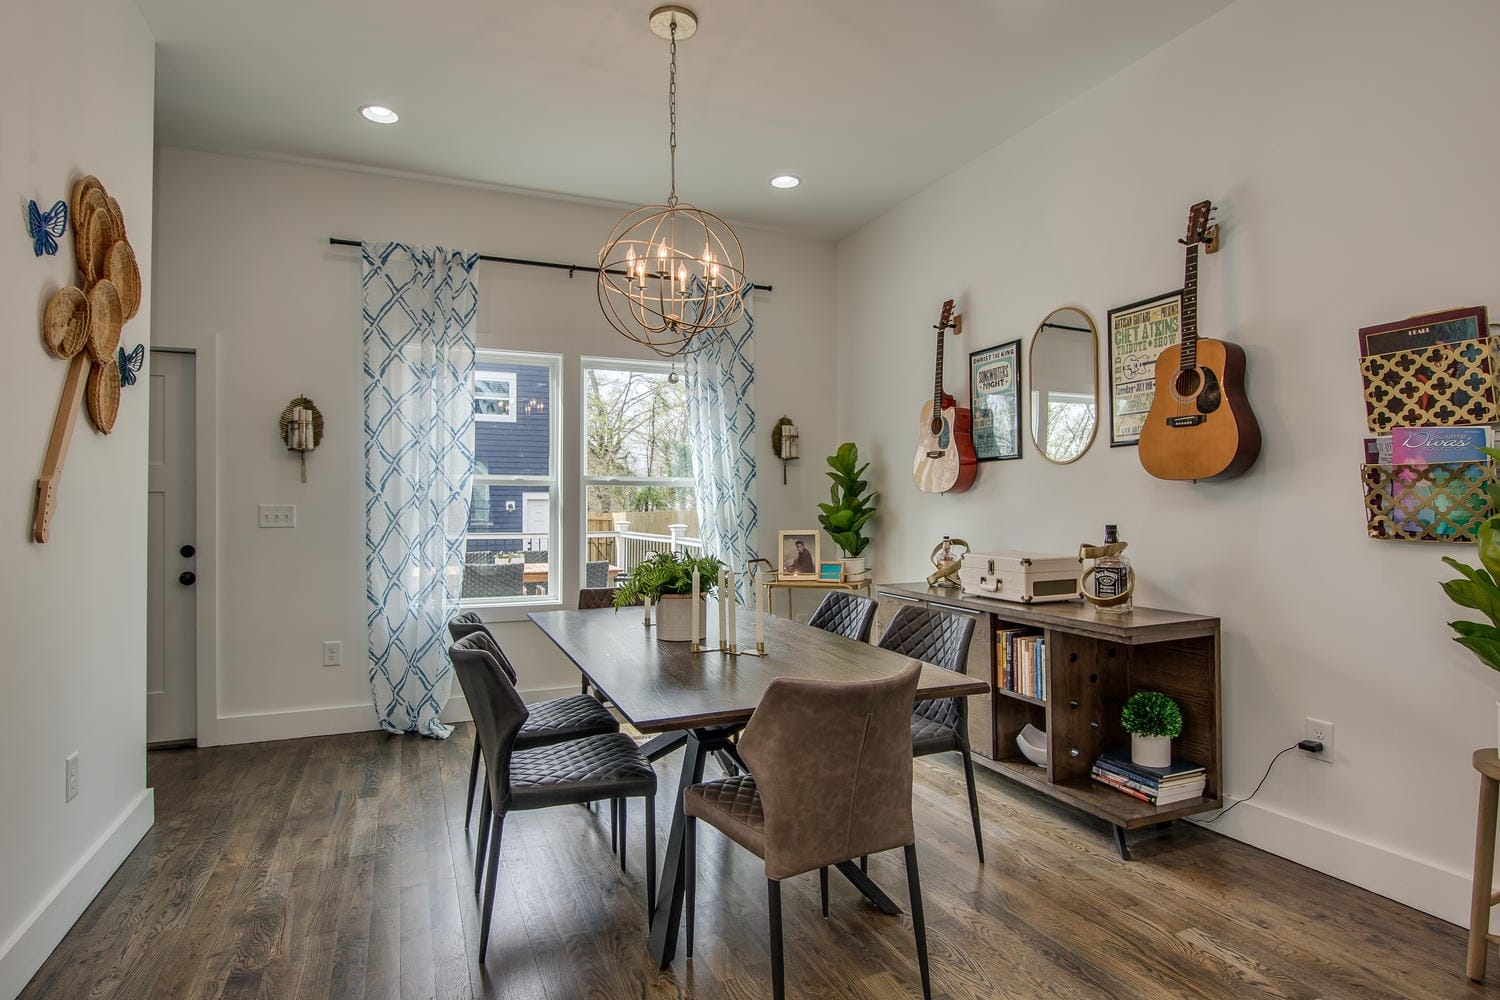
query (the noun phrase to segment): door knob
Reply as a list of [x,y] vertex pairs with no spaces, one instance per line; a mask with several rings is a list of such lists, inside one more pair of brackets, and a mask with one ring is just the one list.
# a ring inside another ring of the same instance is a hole
[[179,576],[179,582],[183,585],[190,586],[194,584],[196,580],[196,576],[194,572],[190,571],[184,571]]
[[190,558],[194,556],[196,551],[194,546],[190,544],[185,544],[180,549],[180,555],[185,558]]

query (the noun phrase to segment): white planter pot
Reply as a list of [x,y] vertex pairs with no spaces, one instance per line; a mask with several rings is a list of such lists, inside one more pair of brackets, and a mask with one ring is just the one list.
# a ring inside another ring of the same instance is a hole
[[1149,737],[1131,734],[1131,759],[1134,764],[1149,767],[1168,767],[1171,763],[1171,739],[1167,737]]
[[[692,599],[690,595],[662,595],[654,606],[656,622],[657,638],[664,641],[691,641],[691,603]],[[700,596],[699,603],[699,641],[703,639],[707,629],[706,603]]]
[[841,559],[845,579],[863,572],[866,568],[866,561],[864,556],[848,557]]

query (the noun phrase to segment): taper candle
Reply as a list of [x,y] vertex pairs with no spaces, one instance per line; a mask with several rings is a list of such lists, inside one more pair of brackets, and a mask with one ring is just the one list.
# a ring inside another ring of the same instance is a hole
[[756,636],[757,650],[763,649],[765,632],[764,627],[764,616],[767,593],[764,580],[765,570],[761,567],[757,567],[754,578],[756,613]]
[[718,636],[720,649],[727,649],[730,644],[726,627],[725,582],[727,569],[720,565],[716,582],[717,590],[716,594],[718,615]]
[[692,648],[696,649],[700,638],[700,578],[699,571],[694,567],[691,577],[692,590],[691,595],[691,629],[690,640]]
[[732,571],[725,569],[725,584],[721,591],[721,601],[727,604],[727,626],[728,646],[731,652],[737,650],[736,618],[735,576]]

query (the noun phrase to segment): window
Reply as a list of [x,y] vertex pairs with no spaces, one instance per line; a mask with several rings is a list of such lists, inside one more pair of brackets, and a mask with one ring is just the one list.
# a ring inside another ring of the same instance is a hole
[[474,432],[475,461],[461,600],[465,606],[533,603],[557,600],[561,592],[557,526],[561,504],[558,478],[560,433],[557,421],[561,356],[480,350],[474,380],[475,427]]
[[[687,408],[685,386],[668,363],[583,358],[584,445],[583,484],[587,522],[583,585],[603,587],[649,552],[670,547],[699,548],[699,522],[687,438]],[[627,524],[630,538],[618,546]]]
[[474,408],[476,421],[493,421],[516,422],[516,397],[517,377],[515,372],[485,369],[481,367],[476,369],[474,384]]

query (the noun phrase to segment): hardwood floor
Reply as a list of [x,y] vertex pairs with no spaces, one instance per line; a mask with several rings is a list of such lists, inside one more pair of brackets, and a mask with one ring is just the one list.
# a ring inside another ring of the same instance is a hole
[[[706,829],[701,838],[695,958],[659,973],[646,955],[642,818],[638,803],[630,817],[630,872],[623,876],[610,856],[607,809],[562,808],[508,817],[487,967],[476,965],[478,921],[472,878],[472,844],[462,829],[471,727],[444,742],[375,733],[148,755],[158,822],[22,993],[23,998],[414,997],[574,1000],[578,998],[761,998],[769,996],[764,875],[754,858]],[[935,998],[1131,997],[1440,998],[1500,995],[1500,976],[1483,988],[1464,978],[1464,933],[1457,927],[1190,825],[1132,839],[1136,861],[1119,862],[1106,827],[980,770],[988,865],[976,863],[961,768],[951,755],[917,761],[917,822]],[[783,891],[790,996],[884,998],[920,995],[909,918],[884,917],[835,876],[831,920],[820,919],[816,873],[788,881]],[[871,859],[870,873],[904,905],[904,873],[899,852]],[[675,785],[677,756],[661,763],[664,785]],[[669,796],[661,795],[658,829],[665,840]]]

